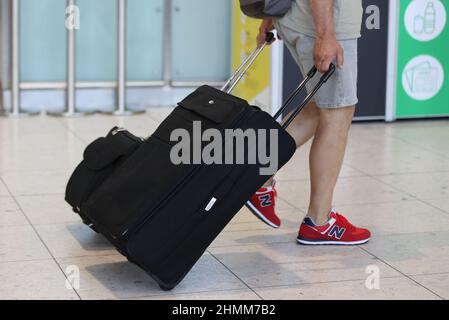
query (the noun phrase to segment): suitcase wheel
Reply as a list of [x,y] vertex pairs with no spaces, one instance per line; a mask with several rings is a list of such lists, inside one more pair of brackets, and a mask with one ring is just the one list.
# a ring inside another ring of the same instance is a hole
[[88,227],[94,231],[94,232],[99,233],[99,232],[91,222],[92,221],[88,221],[87,219],[82,219],[84,224],[88,226],[90,226]]
[[173,290],[174,286],[169,286],[161,284],[159,284],[160,289],[164,291],[169,291]]
[[98,234],[99,234],[99,232],[95,227],[94,225],[91,225],[89,226],[91,229],[92,230]]

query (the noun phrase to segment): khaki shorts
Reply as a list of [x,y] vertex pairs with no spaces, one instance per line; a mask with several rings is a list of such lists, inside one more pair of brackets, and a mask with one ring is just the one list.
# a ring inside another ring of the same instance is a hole
[[[358,103],[357,92],[358,62],[358,39],[350,39],[339,41],[344,51],[344,65],[342,69],[338,69],[334,74],[315,96],[313,101],[321,108],[339,108],[353,106]],[[304,76],[313,66],[313,53],[315,41],[313,37],[308,36],[293,30],[277,22],[275,24],[277,32],[281,36],[299,67]],[[310,92],[317,83],[320,77],[316,76],[307,84],[307,90]]]

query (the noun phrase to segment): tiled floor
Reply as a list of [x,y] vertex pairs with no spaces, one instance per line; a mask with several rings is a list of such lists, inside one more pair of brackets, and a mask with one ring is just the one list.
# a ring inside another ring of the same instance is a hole
[[354,299],[448,299],[449,293],[449,120],[393,123],[354,124],[343,170],[335,195],[335,203],[341,211],[357,224],[368,227],[375,233],[372,242],[360,247],[303,247],[295,243],[297,227],[305,213],[309,192],[307,153],[308,145],[299,151],[294,158],[278,175],[280,201],[278,207],[284,223],[281,229],[272,231],[243,209],[213,244],[181,285],[170,293],[162,292],[148,276],[121,256],[101,237],[82,224],[63,200],[65,184],[71,172],[80,160],[84,148],[92,140],[105,133],[114,125],[124,126],[138,135],[149,135],[170,110],[160,109],[137,117],[119,118],[98,115],[79,119],[65,119],[45,117],[0,120],[0,299]]

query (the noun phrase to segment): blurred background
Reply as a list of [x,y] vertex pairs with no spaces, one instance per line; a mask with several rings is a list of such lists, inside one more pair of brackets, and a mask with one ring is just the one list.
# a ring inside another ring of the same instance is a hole
[[[32,114],[43,112],[70,116],[96,112],[127,114],[161,106],[172,106],[195,88],[204,83],[219,87],[254,47],[259,22],[245,17],[239,12],[238,0],[1,0],[1,108],[6,115]],[[397,119],[439,117],[449,115],[449,91],[447,87],[447,54],[449,40],[445,4],[438,0],[364,0],[363,36],[359,43],[359,90],[360,102],[356,120],[383,120],[392,121]],[[258,60],[235,93],[273,112],[301,78],[299,71],[282,43],[278,42]]]

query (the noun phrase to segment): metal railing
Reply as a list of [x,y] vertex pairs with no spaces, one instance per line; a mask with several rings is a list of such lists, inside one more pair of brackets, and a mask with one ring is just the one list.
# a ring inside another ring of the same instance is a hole
[[[116,0],[118,5],[117,24],[118,31],[117,60],[117,81],[76,81],[76,29],[67,27],[67,76],[65,81],[61,82],[20,82],[20,0],[9,0],[11,11],[9,16],[11,28],[11,39],[9,47],[9,54],[11,58],[10,71],[11,105],[10,110],[3,112],[3,116],[17,117],[26,116],[32,114],[21,109],[21,90],[45,90],[49,89],[64,90],[66,93],[64,111],[48,113],[55,116],[74,117],[83,116],[87,112],[79,112],[76,105],[76,95],[77,89],[94,88],[108,88],[116,90],[116,106],[114,111],[108,114],[121,115],[128,115],[145,111],[136,111],[127,109],[126,88],[161,87],[171,85],[171,36],[172,0],[164,0],[164,56],[163,79],[159,81],[126,81],[126,56],[127,52],[126,34],[127,0]],[[76,0],[67,0],[67,7],[76,6]]]

